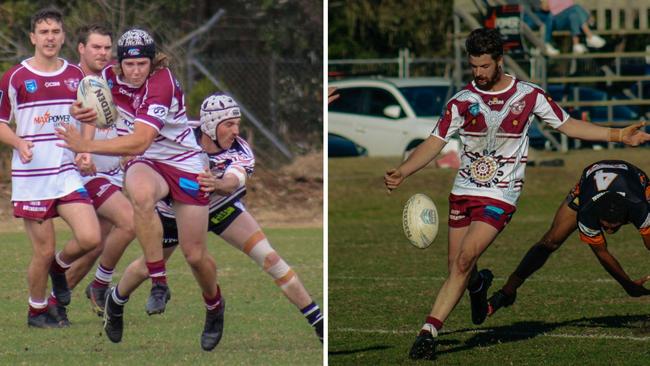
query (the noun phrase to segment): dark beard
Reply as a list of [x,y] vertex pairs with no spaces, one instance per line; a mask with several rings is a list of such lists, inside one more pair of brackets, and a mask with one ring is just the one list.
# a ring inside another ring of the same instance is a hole
[[475,84],[479,89],[487,91],[491,90],[496,83],[501,79],[501,67],[497,67],[497,69],[493,77],[487,81],[487,83],[483,85],[479,84],[475,78]]

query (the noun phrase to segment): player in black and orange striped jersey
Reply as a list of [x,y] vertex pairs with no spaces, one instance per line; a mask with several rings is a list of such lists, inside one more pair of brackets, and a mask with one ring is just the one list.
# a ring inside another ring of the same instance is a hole
[[562,245],[570,235],[578,229],[581,241],[588,244],[606,271],[624,288],[628,295],[637,297],[650,294],[650,290],[642,286],[650,279],[650,275],[634,281],[628,276],[614,256],[608,250],[605,234],[613,234],[623,225],[630,223],[636,227],[642,237],[645,247],[650,251],[650,188],[647,174],[632,164],[621,160],[603,160],[592,164],[585,168],[578,182],[568,195],[556,213],[551,227],[537,243],[531,247],[504,286],[489,299],[489,316],[501,308],[514,304],[517,290],[529,276],[542,267],[550,255]]

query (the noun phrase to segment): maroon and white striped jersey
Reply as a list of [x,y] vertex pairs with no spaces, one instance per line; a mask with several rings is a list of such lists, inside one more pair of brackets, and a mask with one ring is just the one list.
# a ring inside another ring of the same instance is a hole
[[32,160],[28,164],[23,164],[17,151],[13,150],[12,165],[12,201],[32,201],[59,198],[84,187],[74,161],[74,153],[55,144],[62,142],[55,135],[55,129],[65,124],[78,123],[69,113],[69,108],[76,99],[76,93],[79,82],[83,77],[81,69],[60,58],[62,65],[58,70],[51,72],[41,72],[30,66],[28,59],[13,67],[4,74],[0,82],[0,122],[7,123],[13,118],[16,124],[15,132],[18,137],[34,143]]
[[513,81],[502,91],[490,92],[481,90],[472,82],[454,96],[447,104],[443,114],[434,127],[432,135],[447,141],[457,132],[463,146],[460,166],[451,194],[460,195],[485,196],[515,205],[521,192],[523,186],[529,146],[528,131],[535,116],[555,129],[568,120],[569,115],[559,106],[538,85],[518,80],[507,74]]
[[201,149],[197,143],[187,119],[185,105],[184,96],[179,83],[168,68],[163,68],[155,71],[150,75],[142,86],[135,88],[120,79],[115,73],[112,66],[108,66],[102,73],[109,86],[122,123],[132,132],[136,121],[150,126],[157,130],[159,134],[143,155],[145,158],[167,164],[186,172],[199,173],[204,169],[204,161]]

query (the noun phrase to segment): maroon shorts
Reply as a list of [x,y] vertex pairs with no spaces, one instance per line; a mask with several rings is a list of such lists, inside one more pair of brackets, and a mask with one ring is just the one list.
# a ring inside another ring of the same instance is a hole
[[14,217],[38,221],[44,221],[51,218],[58,217],[57,206],[72,203],[80,203],[93,204],[85,188],[80,189],[60,198],[35,201],[13,201],[13,211]]
[[449,200],[449,219],[448,223],[450,227],[457,228],[466,227],[473,221],[482,221],[496,228],[499,232],[503,230],[516,210],[514,206],[501,201],[486,197],[462,195],[458,196],[450,193]]
[[85,187],[93,203],[94,208],[97,209],[111,196],[116,192],[121,191],[120,187],[113,184],[106,178],[99,177],[91,180],[86,183]]
[[192,205],[207,206],[210,200],[210,196],[209,192],[200,191],[200,186],[198,182],[198,174],[186,172],[167,164],[142,158],[137,158],[128,162],[125,169],[125,174],[127,174],[128,169],[135,164],[140,163],[146,164],[161,175],[169,186],[169,197],[179,202]]

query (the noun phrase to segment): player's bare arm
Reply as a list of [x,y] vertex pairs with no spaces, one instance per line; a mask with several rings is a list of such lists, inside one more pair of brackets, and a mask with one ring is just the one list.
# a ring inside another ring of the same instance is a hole
[[384,177],[385,184],[389,191],[397,188],[403,181],[407,177],[420,170],[435,158],[447,142],[435,136],[430,136],[416,148],[406,161],[401,164],[397,169],[389,169],[386,173]]
[[645,122],[640,122],[624,128],[610,128],[599,126],[585,121],[570,118],[557,129],[568,136],[583,140],[596,141],[620,142],[630,146],[637,146],[650,140],[650,135],[640,129],[645,126]]
[[79,153],[92,153],[108,155],[142,155],[152,143],[156,136],[158,136],[158,131],[154,128],[146,124],[136,121],[133,134],[122,136],[109,140],[92,140],[84,139],[79,132],[74,126],[68,125],[64,128],[58,129],[56,135],[65,142],[57,145]]
[[0,123],[0,142],[7,144],[11,146],[18,151],[21,161],[25,164],[31,161],[33,156],[32,149],[34,146],[33,142],[29,141],[19,138],[11,128],[5,123]]
[[636,297],[650,294],[650,290],[646,289],[643,285],[650,277],[646,276],[640,279],[635,281],[630,278],[616,259],[608,250],[606,243],[601,245],[589,245],[601,264],[610,275],[618,282],[619,282],[629,296]]
[[340,96],[339,94],[335,94],[337,89],[335,88],[337,87],[328,87],[328,104],[339,98]]

